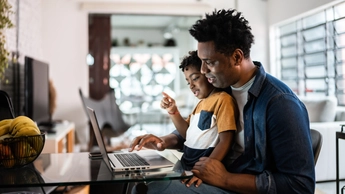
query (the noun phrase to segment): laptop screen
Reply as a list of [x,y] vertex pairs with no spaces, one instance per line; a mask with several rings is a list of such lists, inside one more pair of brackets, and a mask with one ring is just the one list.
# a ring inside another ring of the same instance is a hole
[[106,164],[110,170],[112,169],[110,163],[110,161],[108,157],[107,152],[103,139],[96,116],[95,112],[92,108],[88,107],[87,108],[87,109],[90,119],[92,126],[96,139],[98,145],[103,159]]

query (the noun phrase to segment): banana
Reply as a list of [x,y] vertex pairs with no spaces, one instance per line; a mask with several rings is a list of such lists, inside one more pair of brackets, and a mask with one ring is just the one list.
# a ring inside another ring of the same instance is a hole
[[10,129],[10,122],[6,123],[4,121],[2,125],[0,125],[0,136],[4,135],[9,133]]
[[[26,116],[18,116],[12,120],[11,125],[11,130],[12,130],[20,123],[26,122],[25,121],[30,123],[35,124],[35,122],[33,120]],[[12,131],[11,132],[12,134]]]
[[10,124],[6,124],[8,125],[4,125],[0,126],[0,136],[4,135],[9,133],[10,129]]
[[14,120],[12,119],[4,119],[0,121],[0,126],[9,124]]
[[36,128],[35,127],[27,126],[25,127],[23,127],[14,134],[13,135],[14,137],[25,136],[37,135],[41,133],[38,133]]
[[18,116],[12,121],[11,126],[10,132],[12,136],[13,135],[15,134],[24,127],[31,127],[35,128],[38,133],[40,133],[40,132],[35,122],[28,117],[24,116]]
[[23,123],[19,123],[12,129],[11,134],[13,135],[17,133],[19,131],[26,127],[34,128],[38,134],[39,133],[40,133],[39,129],[38,129],[36,124],[34,123],[33,123],[26,121],[21,122]]

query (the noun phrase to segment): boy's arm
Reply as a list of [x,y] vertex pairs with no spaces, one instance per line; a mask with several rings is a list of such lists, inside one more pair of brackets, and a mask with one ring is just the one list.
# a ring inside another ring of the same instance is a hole
[[161,107],[166,110],[175,126],[181,136],[185,139],[186,139],[186,132],[189,126],[189,124],[180,114],[177,107],[174,99],[164,92],[162,92],[163,96],[163,98],[161,101]]
[[176,107],[176,111],[173,114],[168,112],[169,116],[174,124],[174,125],[181,136],[185,139],[186,139],[186,132],[189,126],[188,122],[182,117]]
[[217,144],[209,157],[217,160],[222,161],[222,160],[228,152],[232,144],[233,139],[235,130],[227,130],[229,131],[224,131],[219,133],[219,143]]

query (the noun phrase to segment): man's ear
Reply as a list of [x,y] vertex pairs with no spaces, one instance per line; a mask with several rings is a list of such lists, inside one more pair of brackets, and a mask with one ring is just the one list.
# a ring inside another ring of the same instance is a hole
[[243,53],[241,49],[237,49],[233,52],[232,56],[235,62],[237,63],[241,63],[243,59]]

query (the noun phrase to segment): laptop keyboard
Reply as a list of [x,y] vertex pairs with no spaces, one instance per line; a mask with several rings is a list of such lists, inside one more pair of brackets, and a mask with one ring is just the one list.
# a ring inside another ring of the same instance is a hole
[[149,166],[149,165],[142,157],[135,153],[125,153],[123,154],[116,154],[114,155],[119,161],[122,165],[126,167],[135,166]]

